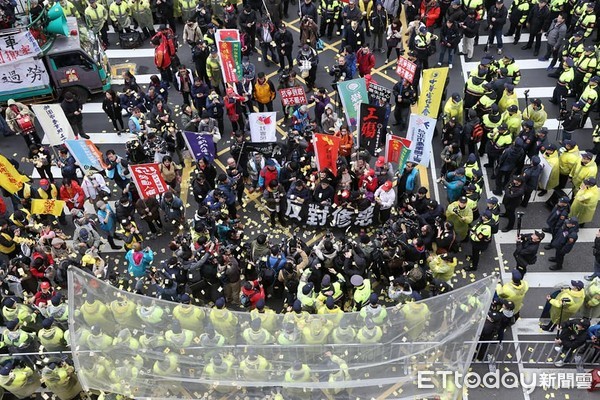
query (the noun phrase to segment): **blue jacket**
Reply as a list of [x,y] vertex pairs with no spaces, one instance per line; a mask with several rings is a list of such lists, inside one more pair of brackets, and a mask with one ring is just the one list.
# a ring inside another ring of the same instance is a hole
[[599,339],[600,339],[600,322],[599,324],[593,325],[588,328],[588,335],[591,341],[592,337],[593,336],[594,336]]
[[115,213],[111,206],[107,202],[105,210],[98,210],[97,213],[98,217],[104,220],[108,214],[109,215],[106,223],[100,222],[100,227],[103,231],[110,232],[114,232],[116,225],[116,218]]
[[125,258],[128,263],[128,273],[135,277],[141,277],[145,275],[147,269],[153,261],[154,255],[152,251],[148,250],[143,250],[143,257],[140,263],[136,264],[134,260],[134,249],[130,249],[126,254]]
[[277,273],[286,265],[287,261],[286,257],[281,252],[278,257],[272,256],[274,255],[269,255],[266,262],[266,266],[270,269],[274,270],[275,273]]
[[223,191],[226,196],[226,204],[228,205],[232,205],[236,203],[237,198],[236,194],[229,183],[229,182],[225,184],[218,184],[217,188]]
[[466,182],[465,176],[457,177],[454,172],[449,172],[446,176],[446,181],[445,186],[447,190],[447,195],[449,203],[456,201],[462,194],[462,190]]

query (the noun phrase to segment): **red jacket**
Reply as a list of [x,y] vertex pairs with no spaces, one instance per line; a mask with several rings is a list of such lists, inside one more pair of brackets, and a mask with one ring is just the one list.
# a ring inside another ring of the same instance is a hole
[[437,20],[440,16],[441,10],[437,2],[435,2],[433,6],[429,8],[427,0],[421,2],[420,13],[422,20],[428,28],[434,25]]
[[255,308],[257,302],[261,299],[265,300],[265,294],[264,289],[257,279],[253,283],[253,289],[249,290],[242,286],[241,290],[242,294],[248,297],[251,303],[250,308],[253,309]]
[[[65,185],[61,186],[60,191],[60,198],[65,201],[70,211],[74,208],[83,209],[85,200],[85,195],[83,190],[80,186],[76,181],[71,181],[71,189],[67,188]],[[71,201],[72,198],[75,201]]]
[[[43,253],[38,252],[34,252],[32,256],[32,264],[30,267],[30,271],[31,275],[38,279],[45,278],[45,272],[48,266],[54,265],[54,261],[51,255]],[[44,259],[44,264],[38,269],[33,266],[33,261],[39,258]]]
[[34,296],[34,304],[37,306],[50,303],[51,300],[54,294],[53,290],[51,288],[47,293],[43,293],[41,290],[37,292]]
[[155,64],[157,68],[161,69],[165,69],[171,67],[171,57],[169,53],[168,46],[167,42],[164,41],[155,48]]
[[360,76],[363,76],[371,73],[371,71],[375,66],[375,58],[374,54],[370,51],[368,53],[364,53],[362,49],[356,50],[356,61],[358,65],[358,69]]

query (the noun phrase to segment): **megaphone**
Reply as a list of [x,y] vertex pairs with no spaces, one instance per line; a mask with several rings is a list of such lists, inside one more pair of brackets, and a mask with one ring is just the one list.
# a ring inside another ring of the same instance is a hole
[[47,12],[48,21],[49,21],[46,27],[46,32],[53,34],[59,34],[65,36],[69,36],[69,31],[66,17],[63,9],[57,1]]

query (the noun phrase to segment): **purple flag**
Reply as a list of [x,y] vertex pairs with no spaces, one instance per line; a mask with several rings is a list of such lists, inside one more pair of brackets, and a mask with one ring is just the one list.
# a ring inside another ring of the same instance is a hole
[[197,161],[205,157],[211,162],[216,158],[215,152],[215,148],[212,135],[208,134],[187,131],[183,131],[185,141],[190,152],[193,156],[195,161]]

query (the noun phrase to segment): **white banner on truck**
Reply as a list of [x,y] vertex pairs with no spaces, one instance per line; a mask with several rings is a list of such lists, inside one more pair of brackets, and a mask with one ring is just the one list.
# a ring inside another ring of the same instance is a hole
[[41,105],[30,105],[44,131],[50,144],[54,146],[64,144],[66,139],[67,140],[75,139],[74,133],[60,105],[61,104],[45,104]]
[[20,92],[24,89],[33,89],[45,87],[49,85],[49,77],[43,61],[30,58],[10,63],[7,65],[0,65],[0,94],[13,92]]
[[27,59],[37,56],[41,51],[38,43],[31,33],[27,31],[20,32],[8,35],[2,35],[0,38],[0,65],[9,64],[20,60]]

